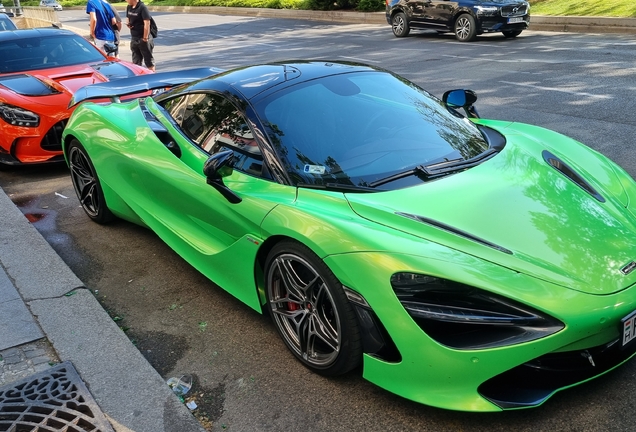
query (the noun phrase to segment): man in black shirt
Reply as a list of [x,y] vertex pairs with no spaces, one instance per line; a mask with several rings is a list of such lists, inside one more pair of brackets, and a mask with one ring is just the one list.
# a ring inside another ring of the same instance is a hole
[[126,10],[126,14],[128,21],[127,25],[130,29],[131,33],[131,39],[130,46],[132,53],[132,62],[140,66],[143,61],[148,69],[155,71],[155,64],[152,52],[154,47],[154,42],[150,33],[150,12],[144,3],[140,0],[127,0],[128,5]]

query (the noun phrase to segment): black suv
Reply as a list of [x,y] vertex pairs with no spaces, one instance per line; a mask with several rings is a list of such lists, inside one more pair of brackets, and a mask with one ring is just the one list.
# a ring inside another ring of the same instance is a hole
[[505,37],[512,38],[517,36],[528,27],[530,20],[530,6],[527,1],[519,0],[386,0],[386,21],[391,24],[394,35],[398,37],[408,36],[411,28],[421,28],[435,30],[441,33],[454,32],[458,41],[465,42],[473,40],[477,35],[487,32],[502,32]]

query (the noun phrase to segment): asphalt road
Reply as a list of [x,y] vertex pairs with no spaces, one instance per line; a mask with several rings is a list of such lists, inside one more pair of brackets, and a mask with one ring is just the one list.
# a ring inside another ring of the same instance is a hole
[[[446,411],[416,404],[390,394],[361,379],[359,371],[337,379],[321,378],[302,367],[284,347],[268,317],[253,312],[197,273],[149,231],[122,221],[105,227],[91,223],[80,208],[65,167],[39,167],[0,172],[0,185],[31,219],[40,232],[113,316],[163,377],[193,374],[199,416],[210,420],[213,430],[258,431],[473,431],[624,431],[636,428],[632,407],[636,402],[636,361],[599,379],[556,395],[540,408],[495,414],[475,414]],[[378,65],[402,74],[438,96],[450,88],[472,88],[479,96],[477,106],[482,117],[532,123],[565,133],[611,157],[636,177],[636,157],[631,144],[636,131],[635,103],[636,43],[632,36],[526,32],[513,41],[496,34],[481,37],[476,43],[460,44],[451,36],[422,32],[402,40],[392,36],[389,26],[349,25],[303,21],[221,16],[154,13],[160,32],[155,49],[158,71],[200,66],[232,67],[272,60],[311,58],[358,61]],[[73,26],[87,26],[87,16],[79,10],[59,13],[62,22]],[[129,58],[125,48],[120,55]]]

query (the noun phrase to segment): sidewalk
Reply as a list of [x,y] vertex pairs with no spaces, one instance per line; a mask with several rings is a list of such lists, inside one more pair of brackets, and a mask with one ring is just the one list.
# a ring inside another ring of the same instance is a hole
[[[71,362],[101,410],[116,432],[179,432],[204,431],[199,423],[104,310],[93,295],[75,275],[0,188],[0,218],[3,224],[0,237],[0,409],[3,404],[3,391],[11,390],[13,384],[36,373],[44,374],[59,362]],[[4,428],[6,415],[0,410],[0,430],[15,430]]]

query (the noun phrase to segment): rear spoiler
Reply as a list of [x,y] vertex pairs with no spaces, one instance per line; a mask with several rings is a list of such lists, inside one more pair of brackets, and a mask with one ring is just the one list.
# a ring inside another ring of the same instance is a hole
[[86,86],[78,89],[71,99],[68,106],[69,109],[83,101],[95,99],[111,99],[112,102],[118,102],[120,97],[139,93],[143,93],[155,90],[168,88],[205,78],[226,71],[218,68],[196,68],[178,71],[157,73],[142,75],[96,84]]

